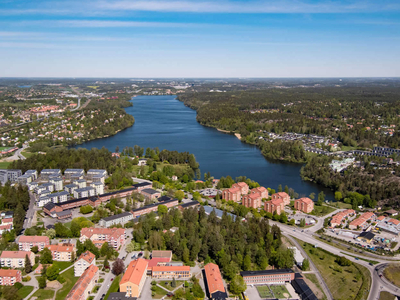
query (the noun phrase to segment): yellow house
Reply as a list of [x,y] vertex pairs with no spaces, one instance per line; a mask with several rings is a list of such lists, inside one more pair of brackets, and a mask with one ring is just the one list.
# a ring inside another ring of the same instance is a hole
[[124,275],[121,280],[120,285],[120,292],[126,293],[126,297],[139,297],[140,295],[146,279],[146,277],[148,262],[144,259],[140,258],[134,261],[131,261]]

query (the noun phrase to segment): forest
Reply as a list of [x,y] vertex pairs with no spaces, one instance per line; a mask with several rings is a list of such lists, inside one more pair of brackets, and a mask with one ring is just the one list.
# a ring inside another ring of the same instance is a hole
[[[264,218],[251,218],[244,222],[237,218],[235,222],[225,212],[221,219],[217,218],[214,212],[207,216],[202,206],[199,211],[195,209],[188,209],[181,212],[177,209],[172,209],[162,215],[157,219],[154,213],[141,217],[138,223],[134,225],[133,241],[141,245],[147,245],[148,250],[158,249],[163,250],[172,250],[175,260],[181,260],[186,264],[191,265],[197,260],[204,263],[213,262],[218,264],[224,277],[229,281],[233,281],[240,270],[265,270],[269,265],[278,268],[291,268],[293,264],[293,252],[282,245],[282,233],[277,225],[270,226],[268,220]],[[168,230],[177,226],[179,230],[174,233]]]

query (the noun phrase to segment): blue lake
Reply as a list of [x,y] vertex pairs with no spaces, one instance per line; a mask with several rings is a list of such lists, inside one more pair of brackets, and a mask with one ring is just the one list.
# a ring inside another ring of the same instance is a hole
[[196,120],[196,112],[187,107],[174,96],[139,96],[132,99],[133,107],[126,108],[126,112],[134,116],[135,124],[131,127],[113,136],[87,142],[75,147],[94,148],[100,148],[105,147],[111,151],[115,151],[117,145],[121,150],[126,146],[131,147],[138,145],[145,148],[149,147],[162,149],[175,150],[181,152],[186,151],[194,154],[199,163],[202,174],[209,172],[216,178],[229,175],[234,178],[243,175],[258,182],[263,186],[277,189],[278,184],[287,185],[295,190],[301,196],[307,196],[313,192],[318,194],[322,189],[329,200],[333,200],[333,193],[312,183],[303,181],[299,175],[302,164],[270,161],[264,158],[257,147],[243,143],[233,135],[222,133],[215,129],[202,126]]

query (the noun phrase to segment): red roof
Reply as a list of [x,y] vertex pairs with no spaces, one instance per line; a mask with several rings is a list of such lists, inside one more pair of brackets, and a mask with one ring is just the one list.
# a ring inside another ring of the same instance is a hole
[[140,285],[140,282],[142,278],[143,274],[147,273],[147,268],[148,264],[146,260],[141,258],[138,259],[134,261],[131,261],[123,276],[121,280],[120,285],[125,283],[130,282],[138,286]]
[[19,239],[19,243],[45,243],[49,244],[49,238],[46,236],[21,236]]
[[190,266],[154,266],[152,270],[154,272],[163,272],[180,271],[189,271],[190,273]]
[[29,251],[3,251],[0,257],[3,258],[25,258],[27,254],[28,256],[29,258],[30,256],[33,252]]
[[392,224],[396,225],[400,224],[400,221],[395,219],[391,219],[387,222],[393,223]]
[[88,286],[91,282],[96,274],[99,270],[98,266],[90,265],[84,272],[78,280],[72,289],[67,296],[66,299],[70,300],[81,299],[81,298]]
[[207,281],[208,290],[211,296],[214,292],[218,292],[216,291],[225,292],[225,287],[224,287],[220,271],[218,265],[212,263],[208,263],[204,268]]
[[82,253],[78,259],[78,260],[83,259],[89,263],[90,265],[95,258],[95,255],[89,251],[87,250],[86,252]]
[[20,270],[6,269],[0,269],[0,277],[17,277],[17,276],[19,272],[21,276],[21,272]]
[[153,258],[150,260],[148,260],[148,268],[153,268],[151,267],[157,266],[158,263],[166,263],[170,262],[170,259],[168,258]]

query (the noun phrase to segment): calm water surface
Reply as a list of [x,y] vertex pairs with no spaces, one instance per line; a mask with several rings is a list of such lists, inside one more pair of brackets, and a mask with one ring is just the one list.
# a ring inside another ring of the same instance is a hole
[[149,147],[162,149],[175,150],[181,152],[186,151],[194,154],[199,163],[202,174],[209,172],[216,178],[229,175],[234,178],[243,175],[258,182],[265,187],[277,188],[279,184],[287,185],[293,189],[302,196],[307,196],[313,192],[317,194],[323,189],[328,198],[334,200],[331,192],[312,183],[302,181],[299,174],[302,165],[282,162],[273,162],[266,160],[258,149],[254,146],[243,143],[232,135],[221,133],[215,129],[202,126],[196,120],[196,112],[185,106],[173,96],[139,96],[132,99],[133,107],[126,108],[126,112],[135,117],[135,125],[113,136],[88,142],[75,147],[83,147],[88,149],[105,147],[114,152],[117,145],[121,150],[127,146],[139,145],[145,148]]

